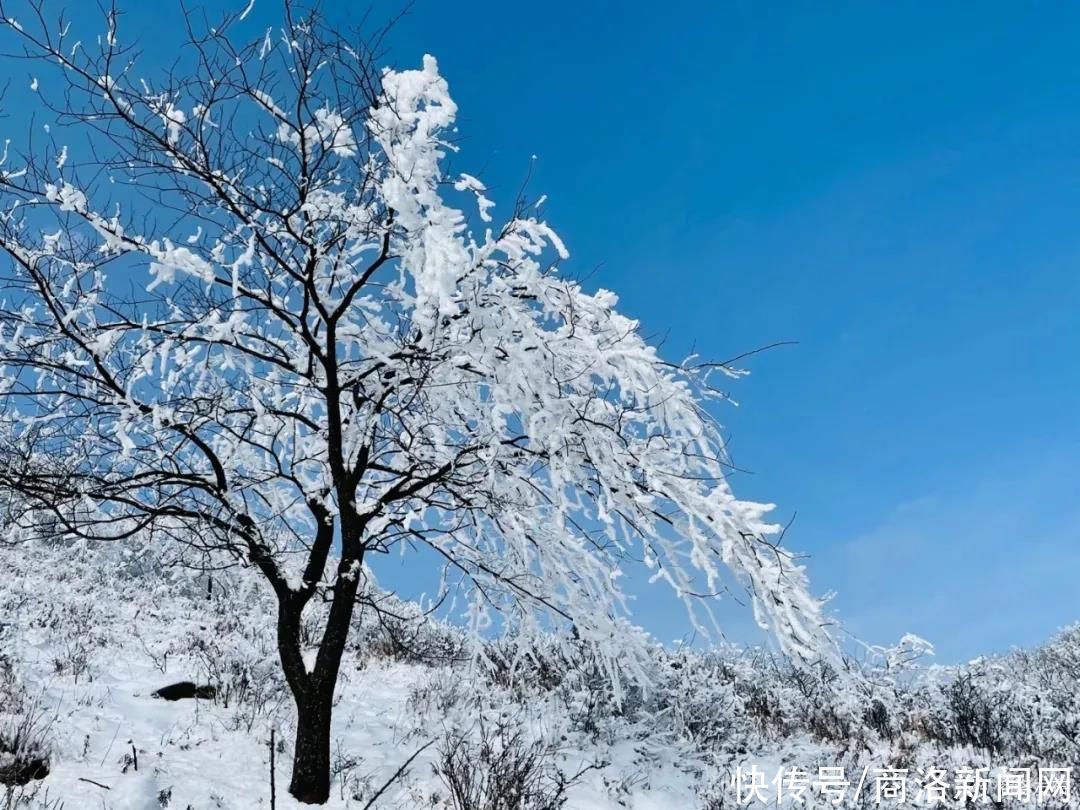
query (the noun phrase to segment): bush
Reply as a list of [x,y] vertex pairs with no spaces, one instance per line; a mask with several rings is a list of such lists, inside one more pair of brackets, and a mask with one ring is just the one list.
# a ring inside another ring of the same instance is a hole
[[47,740],[49,725],[36,701],[29,699],[18,683],[9,660],[0,656],[0,737],[0,784],[7,786],[23,786],[33,781],[42,779],[49,774],[50,747]]
[[436,770],[449,792],[454,810],[558,810],[566,804],[568,789],[584,771],[570,777],[556,764],[557,750],[544,740],[527,740],[521,727],[510,718],[500,717],[492,722],[484,721],[482,714],[476,725],[476,734],[447,733],[438,752]]
[[433,619],[414,603],[403,601],[389,594],[380,594],[371,586],[358,606],[354,619],[354,641],[352,645],[361,660],[371,657],[429,666],[463,661],[466,657],[464,635],[460,630]]

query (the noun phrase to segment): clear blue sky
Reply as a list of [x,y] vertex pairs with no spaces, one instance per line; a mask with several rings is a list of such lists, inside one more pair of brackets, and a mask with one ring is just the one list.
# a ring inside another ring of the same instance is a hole
[[[813,556],[808,565],[817,590],[838,592],[833,607],[852,632],[873,643],[888,642],[911,630],[936,643],[942,662],[1039,641],[1080,617],[1080,417],[1080,78],[1080,5],[849,3],[670,2],[659,4],[551,1],[543,4],[417,0],[391,37],[393,63],[412,67],[426,51],[436,55],[461,110],[462,169],[482,176],[505,212],[531,165],[533,191],[550,195],[546,213],[572,250],[571,272],[620,293],[624,309],[667,340],[668,353],[678,358],[691,347],[719,359],[781,339],[800,343],[753,358],[752,376],[733,387],[741,407],[724,410],[736,463],[755,472],[733,481],[742,496],[778,502],[781,518],[798,514],[788,542]],[[164,53],[176,41],[179,12],[129,2],[125,28]],[[684,631],[679,618],[655,595],[642,594],[637,618],[664,639]],[[277,17],[279,4],[258,0],[245,24],[255,34]],[[335,19],[357,18],[352,0],[327,0],[323,6]],[[397,6],[376,3],[374,16],[389,16]]]

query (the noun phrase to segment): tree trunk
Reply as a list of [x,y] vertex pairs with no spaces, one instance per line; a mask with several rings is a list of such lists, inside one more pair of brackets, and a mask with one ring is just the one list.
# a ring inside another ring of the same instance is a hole
[[346,557],[340,561],[327,622],[312,671],[308,672],[300,648],[300,623],[305,600],[296,601],[279,597],[278,640],[281,662],[297,707],[297,730],[290,792],[300,803],[323,804],[328,801],[330,792],[330,742],[333,699],[342,658],[349,633],[359,580],[353,569],[359,565],[359,557]]
[[[292,774],[289,792],[300,802],[310,804],[322,804],[328,801],[330,793],[330,745],[333,684],[328,689],[315,687],[309,695],[296,696],[297,718],[297,730]],[[330,694],[323,695],[324,690]]]

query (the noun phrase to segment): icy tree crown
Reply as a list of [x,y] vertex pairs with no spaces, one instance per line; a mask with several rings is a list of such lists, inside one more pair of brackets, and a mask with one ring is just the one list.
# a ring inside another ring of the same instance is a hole
[[[819,601],[810,594],[802,568],[773,541],[767,506],[737,499],[729,488],[722,434],[706,407],[718,395],[709,375],[735,375],[727,366],[665,362],[604,290],[589,294],[553,266],[568,254],[554,231],[522,201],[500,226],[479,179],[447,171],[456,107],[433,57],[418,70],[367,72],[368,55],[274,35],[240,48],[214,33],[189,74],[157,86],[139,76],[110,29],[99,56],[63,43],[62,34],[19,29],[29,48],[51,55],[82,106],[64,115],[87,139],[26,158],[9,149],[0,168],[0,245],[7,254],[0,331],[0,388],[7,484],[20,491],[12,538],[44,527],[97,539],[145,533],[260,567],[282,599],[332,589],[377,567],[378,555],[425,546],[478,636],[493,627],[525,637],[566,622],[614,668],[627,608],[619,578],[625,566],[638,559],[680,596],[697,626],[707,625],[725,565],[751,594],[757,618],[796,656],[817,657],[831,649]],[[478,210],[469,216],[453,202],[471,197]]]

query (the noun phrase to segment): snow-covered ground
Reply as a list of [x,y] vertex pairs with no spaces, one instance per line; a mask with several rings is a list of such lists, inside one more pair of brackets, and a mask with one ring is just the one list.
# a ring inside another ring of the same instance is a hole
[[[271,732],[275,740],[276,808],[295,807],[287,792],[291,760],[292,703],[276,669],[268,601],[243,577],[230,580],[253,590],[218,595],[211,601],[189,589],[186,574],[171,580],[135,561],[103,570],[99,562],[52,551],[40,556],[0,551],[3,661],[8,694],[17,693],[0,714],[10,728],[29,716],[50,757],[50,775],[11,793],[36,798],[27,807],[134,810],[271,807]],[[551,718],[545,705],[515,705],[503,691],[469,690],[470,668],[402,661],[388,655],[355,656],[343,666],[333,728],[334,786],[329,808],[362,808],[417,750],[424,749],[372,806],[377,808],[450,807],[447,780],[437,771],[461,736],[475,737],[481,723],[510,719],[513,730],[524,729],[529,740],[558,740],[543,748],[552,779],[584,772],[567,790],[567,807],[616,808],[632,793],[634,806],[643,810],[689,805],[696,781],[673,766],[651,775],[640,770],[633,740],[598,748],[587,741],[563,739],[567,718]],[[188,680],[217,686],[218,699],[165,701],[152,696],[162,686]]]
[[[792,802],[800,771],[790,771],[784,806],[938,806],[914,786],[933,768],[947,770],[952,781],[963,768],[986,768],[988,801],[975,806],[1061,807],[1052,797],[1032,797],[993,804],[998,778],[1009,767],[1080,767],[1080,716],[1076,691],[1080,669],[1080,630],[1075,629],[1040,651],[974,663],[964,670],[898,667],[895,650],[864,662],[858,672],[835,678],[796,672],[766,653],[727,650],[715,655],[657,650],[655,689],[618,704],[601,675],[534,666],[515,675],[452,659],[458,646],[456,631],[438,624],[409,629],[408,643],[359,618],[341,680],[333,728],[333,790],[329,808],[452,808],[456,810],[510,810],[494,794],[506,790],[493,759],[506,751],[534,789],[524,808],[695,810],[776,805],[775,775],[787,768],[804,770],[811,783],[820,781],[821,768],[842,767],[851,784],[842,802],[833,805],[812,783],[802,805]],[[298,807],[288,796],[293,709],[274,657],[271,604],[255,582],[238,573],[217,575],[210,599],[203,578],[120,549],[103,556],[75,545],[0,550],[0,698],[0,743],[16,726],[31,727],[29,748],[39,741],[51,764],[48,777],[9,791],[0,808],[126,810],[271,807],[271,733],[275,740],[276,808]],[[187,680],[216,687],[216,699],[165,701],[151,695],[164,685]],[[877,769],[908,769],[908,793],[903,800],[878,801]],[[762,773],[767,785],[741,804],[729,777],[740,766]],[[475,804],[452,794],[465,776]]]

